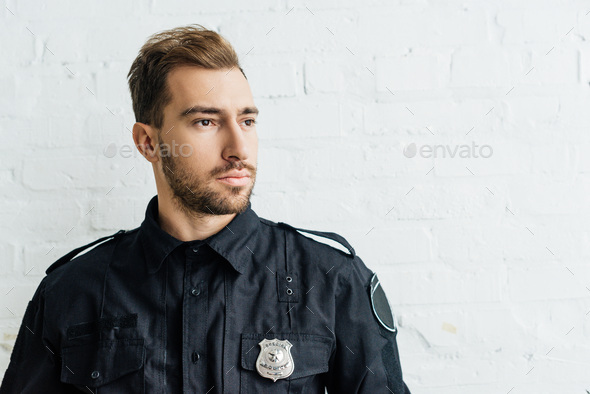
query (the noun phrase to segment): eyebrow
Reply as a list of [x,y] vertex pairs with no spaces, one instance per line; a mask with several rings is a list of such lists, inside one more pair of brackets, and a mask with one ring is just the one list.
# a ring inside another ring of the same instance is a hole
[[[222,109],[214,107],[208,107],[195,105],[182,111],[179,115],[179,118],[182,119],[198,113],[209,114],[224,114],[227,112]],[[238,116],[248,114],[258,114],[259,112],[257,107],[244,107],[239,111]]]

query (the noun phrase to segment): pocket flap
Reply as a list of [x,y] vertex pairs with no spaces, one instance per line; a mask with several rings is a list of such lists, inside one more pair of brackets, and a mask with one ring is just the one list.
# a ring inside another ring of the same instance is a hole
[[122,339],[118,340],[103,340],[88,344],[72,346],[62,349],[61,381],[65,383],[84,385],[91,387],[98,387],[117,379],[127,374],[138,370],[143,366],[145,353],[142,339]]
[[256,361],[261,349],[259,342],[266,338],[271,339],[288,340],[292,345],[290,350],[293,360],[294,369],[292,374],[285,379],[289,380],[322,373],[329,371],[329,359],[333,342],[332,338],[317,335],[307,334],[283,333],[269,334],[243,333],[241,337],[242,341],[241,346],[241,365],[243,369],[256,371]]

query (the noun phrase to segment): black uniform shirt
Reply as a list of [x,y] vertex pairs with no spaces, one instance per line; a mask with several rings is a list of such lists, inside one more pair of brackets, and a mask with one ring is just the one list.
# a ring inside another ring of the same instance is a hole
[[[1,388],[0,393],[145,393],[324,393],[326,389],[331,393],[410,393],[403,380],[396,341],[397,330],[388,321],[387,311],[375,311],[372,295],[378,282],[349,244],[337,234],[312,232],[342,242],[350,254],[304,236],[289,225],[259,218],[251,208],[236,216],[224,229],[204,240],[183,242],[163,231],[158,224],[158,206],[156,195],[148,205],[145,219],[139,228],[114,234],[72,251],[50,267],[27,308]],[[285,345],[270,356],[283,366],[267,369],[277,380],[262,376],[256,367],[264,338]],[[83,250],[98,243],[96,247],[76,257]]]

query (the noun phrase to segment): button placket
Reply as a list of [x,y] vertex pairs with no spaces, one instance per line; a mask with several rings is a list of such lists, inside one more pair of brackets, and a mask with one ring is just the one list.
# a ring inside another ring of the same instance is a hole
[[203,244],[189,248],[186,252],[185,271],[184,283],[185,293],[183,304],[183,358],[187,361],[183,363],[183,383],[189,392],[199,392],[203,391],[202,383],[207,372],[207,363],[200,360],[206,358],[207,346],[206,340],[208,316],[208,280],[210,268],[208,263],[209,255],[203,248]]

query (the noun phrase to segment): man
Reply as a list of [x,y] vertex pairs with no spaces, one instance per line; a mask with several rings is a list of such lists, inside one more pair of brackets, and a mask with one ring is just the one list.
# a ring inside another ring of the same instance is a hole
[[[153,167],[158,193],[147,206],[145,219],[138,229],[118,232],[71,251],[53,264],[29,302],[0,391],[4,393],[99,393],[325,393],[410,393],[403,380],[396,341],[397,327],[380,283],[342,236],[295,228],[258,217],[251,207],[250,198],[255,182],[257,165],[256,109],[247,80],[232,46],[218,34],[196,25],[166,31],[151,37],[141,49],[128,74],[136,122],[132,131],[136,146]],[[343,245],[347,253],[302,235],[298,230],[333,239]],[[76,256],[93,245],[94,249]]]

